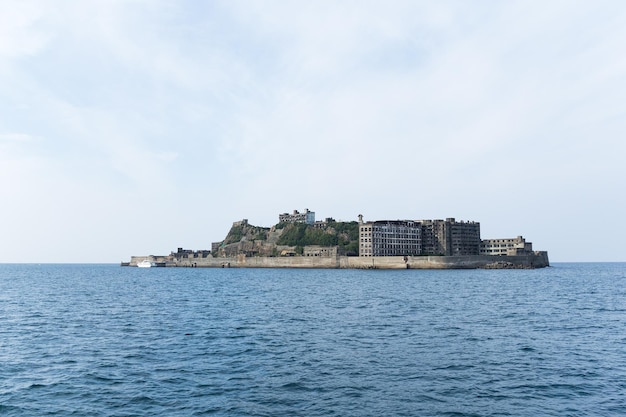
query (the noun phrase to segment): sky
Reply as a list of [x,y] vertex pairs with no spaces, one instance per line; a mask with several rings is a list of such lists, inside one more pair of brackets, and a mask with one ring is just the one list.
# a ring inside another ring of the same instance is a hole
[[483,238],[525,237],[536,250],[548,250],[551,262],[588,261],[626,261],[624,248],[626,196],[626,3],[622,1],[448,1],[242,1],[100,0],[70,1],[1,0],[0,15],[0,262],[121,262],[133,255],[166,255],[178,248],[207,249],[225,237],[233,222],[247,218],[252,225],[271,227],[281,213],[310,208],[318,219],[357,220],[438,219],[479,221]]

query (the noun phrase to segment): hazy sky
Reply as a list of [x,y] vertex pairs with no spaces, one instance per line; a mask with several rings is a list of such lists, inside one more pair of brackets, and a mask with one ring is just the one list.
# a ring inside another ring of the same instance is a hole
[[0,5],[0,262],[119,262],[133,255],[167,254],[178,247],[205,249],[224,238],[233,222],[247,217],[253,225],[270,226],[277,223],[279,213],[308,208],[320,219],[355,220],[362,213],[366,220],[455,218],[480,222],[482,238],[525,236],[538,249],[549,251],[551,261],[624,261],[626,226],[626,2],[616,1],[187,1],[153,0],[53,1],[3,0]]

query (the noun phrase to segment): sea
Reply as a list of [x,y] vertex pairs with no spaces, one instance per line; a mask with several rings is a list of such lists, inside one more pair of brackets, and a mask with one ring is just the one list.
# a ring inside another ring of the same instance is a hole
[[109,264],[0,264],[0,416],[511,416],[626,416],[626,263],[556,263],[549,268],[530,270],[371,270],[135,268]]

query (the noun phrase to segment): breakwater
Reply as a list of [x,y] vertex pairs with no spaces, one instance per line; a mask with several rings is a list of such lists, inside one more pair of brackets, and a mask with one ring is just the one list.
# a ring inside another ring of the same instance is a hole
[[339,256],[317,257],[296,256],[290,257],[248,257],[244,255],[238,255],[234,257],[203,257],[178,259],[171,256],[132,256],[127,266],[136,266],[140,262],[147,259],[163,267],[194,267],[217,268],[311,268],[334,269],[476,269],[480,268],[499,269],[527,269],[549,267],[548,253],[544,251],[536,251],[528,254],[511,256],[501,255],[436,256],[399,256],[357,257]]

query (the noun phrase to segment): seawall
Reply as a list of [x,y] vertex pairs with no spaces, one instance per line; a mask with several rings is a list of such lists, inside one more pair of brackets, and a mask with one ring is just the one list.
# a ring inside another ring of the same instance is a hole
[[333,257],[306,257],[302,256],[286,257],[247,257],[243,255],[226,258],[187,258],[178,260],[170,256],[133,256],[128,266],[133,266],[145,259],[156,262],[158,266],[174,267],[251,268],[305,268],[340,269],[476,269],[480,268],[501,269],[532,268],[541,268],[549,266],[548,254],[544,251],[537,251],[528,254],[511,256],[495,255],[449,256],[422,256],[356,257],[339,256]]

